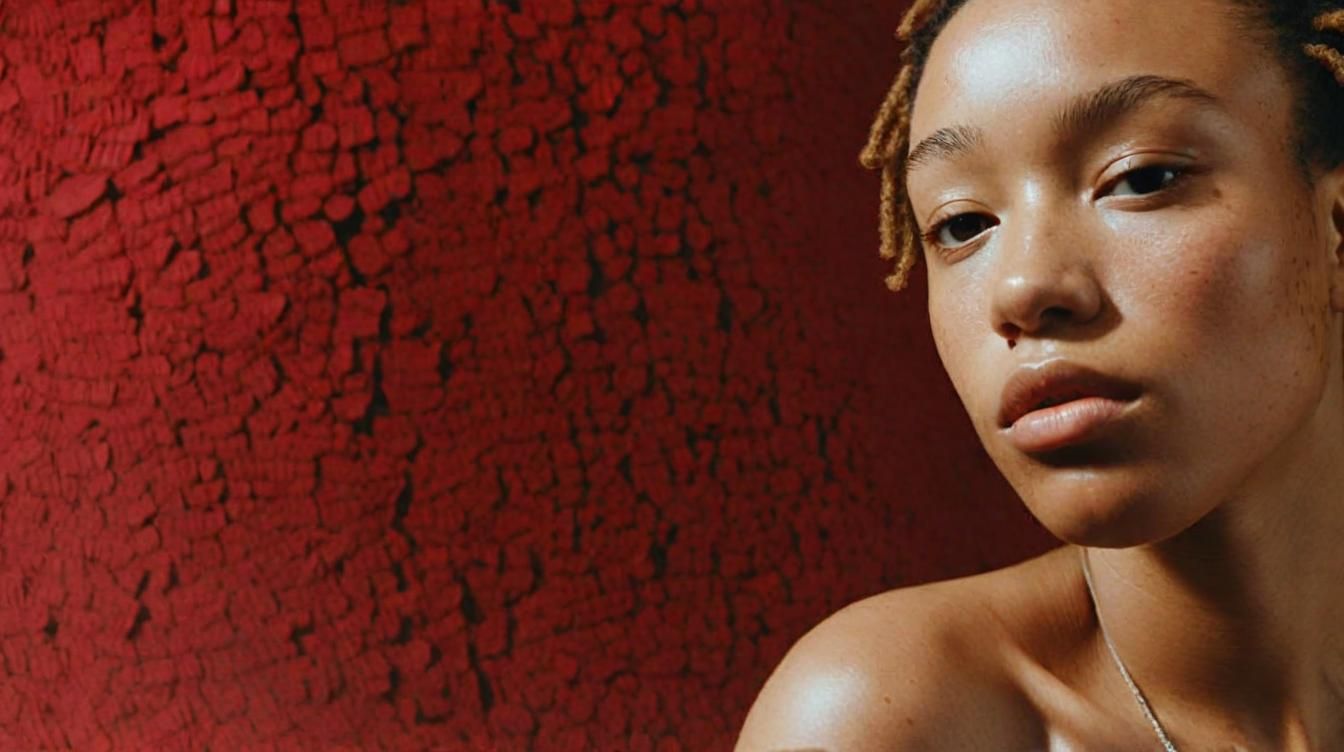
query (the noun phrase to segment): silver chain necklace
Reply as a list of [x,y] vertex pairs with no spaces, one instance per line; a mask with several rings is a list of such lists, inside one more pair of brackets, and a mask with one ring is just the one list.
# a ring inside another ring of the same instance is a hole
[[1158,736],[1166,752],[1177,752],[1177,748],[1168,737],[1139,688],[1130,675],[1119,655],[1106,629],[1102,619],[1093,584],[1086,548],[1080,546],[1079,550],[1088,590],[1093,603],[1104,640],[1123,678],[1128,685],[1142,710]]

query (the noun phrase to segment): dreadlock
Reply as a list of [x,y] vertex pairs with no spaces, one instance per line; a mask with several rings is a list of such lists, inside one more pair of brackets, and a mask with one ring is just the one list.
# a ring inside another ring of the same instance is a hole
[[[917,225],[905,186],[905,160],[909,144],[911,112],[916,89],[934,39],[965,0],[915,0],[898,27],[895,38],[903,45],[899,71],[871,125],[868,141],[858,157],[862,167],[881,171],[881,197],[879,215],[880,257],[895,262],[894,272],[884,278],[887,288],[894,292],[905,288],[920,250],[915,231]],[[1301,85],[1297,98],[1298,160],[1308,172],[1313,165],[1335,166],[1344,162],[1344,96],[1339,87],[1344,87],[1344,11],[1338,0],[1235,0],[1239,5],[1251,9],[1257,21],[1269,23],[1277,47]]]

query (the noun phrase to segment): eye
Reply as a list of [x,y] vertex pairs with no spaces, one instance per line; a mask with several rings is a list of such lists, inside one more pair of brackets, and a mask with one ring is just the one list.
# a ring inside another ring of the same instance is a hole
[[934,223],[924,235],[925,243],[944,249],[949,249],[961,246],[978,236],[997,223],[994,219],[985,214],[963,213]]
[[1148,195],[1167,188],[1185,176],[1187,171],[1182,167],[1163,165],[1154,165],[1135,169],[1123,174],[1120,180],[1114,184],[1117,188],[1126,184],[1130,186],[1132,192],[1128,194],[1122,193],[1115,193],[1111,195]]

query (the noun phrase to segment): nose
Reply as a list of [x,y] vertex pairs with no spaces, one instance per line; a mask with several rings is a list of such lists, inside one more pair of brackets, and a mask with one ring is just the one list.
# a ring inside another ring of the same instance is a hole
[[1059,223],[1038,222],[1015,234],[1011,231],[1000,233],[1001,243],[994,274],[992,293],[992,313],[994,330],[1013,348],[1022,338],[1059,336],[1061,331],[1085,324],[1098,316],[1102,307],[1103,295],[1084,243],[1060,230]]

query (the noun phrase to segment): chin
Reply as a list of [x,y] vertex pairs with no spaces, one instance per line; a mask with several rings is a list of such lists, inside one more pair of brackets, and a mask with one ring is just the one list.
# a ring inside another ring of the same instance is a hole
[[1068,543],[1099,548],[1124,548],[1159,542],[1178,533],[1195,521],[1188,518],[1183,503],[1173,492],[1172,484],[1159,482],[1162,474],[1137,471],[1133,466],[1088,466],[1084,467],[1036,467],[1025,478],[1008,476],[1010,482],[1031,513],[1051,534]]

